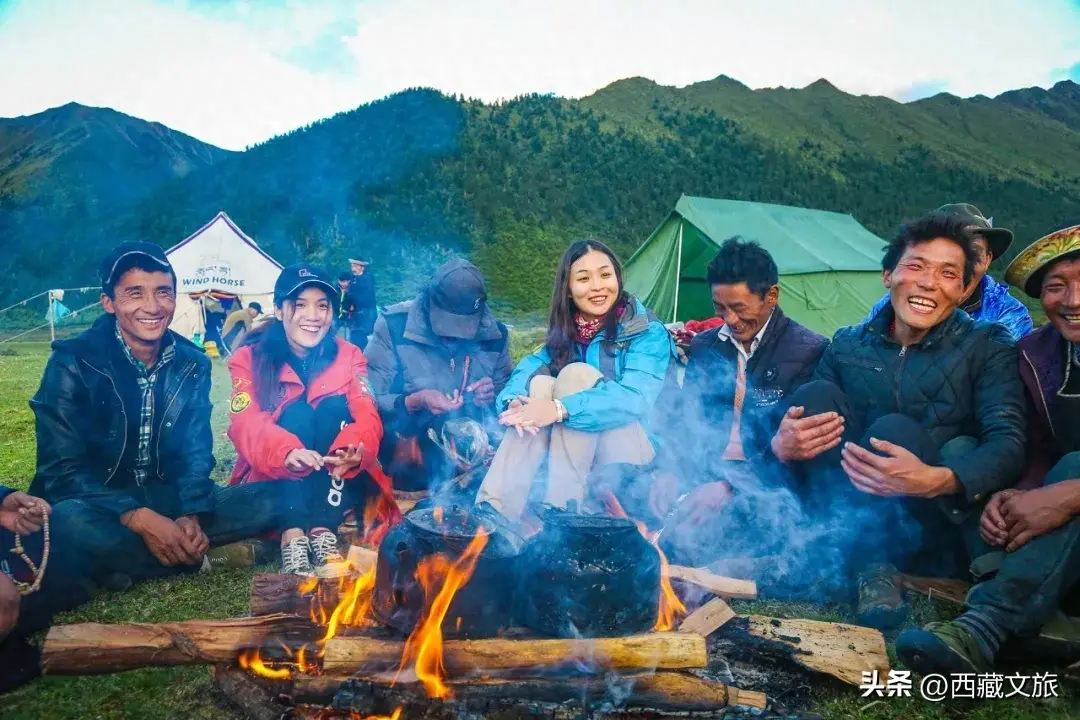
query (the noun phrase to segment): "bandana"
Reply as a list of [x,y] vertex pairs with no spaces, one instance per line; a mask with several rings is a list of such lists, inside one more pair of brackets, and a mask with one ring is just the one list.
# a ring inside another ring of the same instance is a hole
[[[574,317],[577,333],[577,342],[584,345],[589,344],[599,333],[603,326],[606,316],[595,318],[591,320],[585,319],[579,311]],[[618,318],[621,319],[626,309],[625,303],[620,303],[615,309]]]

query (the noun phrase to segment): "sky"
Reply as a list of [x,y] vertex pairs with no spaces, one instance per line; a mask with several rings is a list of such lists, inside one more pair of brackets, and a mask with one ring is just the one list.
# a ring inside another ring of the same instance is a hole
[[679,87],[727,74],[751,87],[803,87],[822,76],[847,93],[884,95],[906,102],[945,91],[965,97],[1080,78],[1080,0],[637,0],[0,0],[0,117],[27,115],[71,102],[114,109],[163,124],[227,149],[239,149],[406,88],[422,86],[492,102],[534,92],[581,98],[617,80],[638,75]]

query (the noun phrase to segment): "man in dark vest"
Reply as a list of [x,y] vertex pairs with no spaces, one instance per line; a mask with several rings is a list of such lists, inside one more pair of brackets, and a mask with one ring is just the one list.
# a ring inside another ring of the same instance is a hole
[[[498,431],[494,401],[512,373],[508,328],[496,320],[487,305],[484,280],[478,268],[462,259],[453,259],[441,266],[416,299],[389,307],[377,321],[367,352],[370,379],[386,431],[380,450],[380,460],[399,490],[433,489],[462,469],[486,457],[490,434]],[[450,457],[458,450],[471,457],[456,462]],[[462,443],[471,446],[468,450],[457,446]],[[452,434],[458,440],[443,440]]]
[[[705,271],[716,316],[725,320],[723,326],[694,336],[682,390],[668,390],[658,412],[667,454],[680,478],[678,509],[655,507],[653,512],[674,512],[664,531],[665,546],[676,562],[702,564],[739,550],[732,534],[740,527],[750,529],[755,551],[760,549],[762,535],[777,538],[776,532],[757,527],[751,520],[762,515],[751,508],[758,500],[764,485],[785,485],[789,476],[773,456],[770,442],[788,406],[788,397],[810,378],[829,341],[786,316],[779,306],[780,291],[777,265],[768,252],[757,243],[736,237],[726,240]],[[797,418],[800,429],[798,441],[808,448],[838,445],[843,427],[837,418]],[[652,505],[666,505],[669,499],[659,494]],[[708,538],[723,539],[723,545],[713,547]]]

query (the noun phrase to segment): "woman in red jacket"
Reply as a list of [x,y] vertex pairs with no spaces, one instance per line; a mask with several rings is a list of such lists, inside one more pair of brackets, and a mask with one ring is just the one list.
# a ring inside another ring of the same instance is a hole
[[383,516],[395,514],[389,480],[375,463],[383,429],[367,378],[367,361],[357,346],[335,338],[331,332],[339,296],[329,276],[306,263],[284,268],[274,287],[274,320],[253,331],[228,362],[233,384],[228,434],[237,449],[237,461],[230,484],[279,480],[290,483],[281,539],[282,572],[326,576],[337,574],[346,568],[334,531],[348,511],[363,507],[368,497],[379,493]]

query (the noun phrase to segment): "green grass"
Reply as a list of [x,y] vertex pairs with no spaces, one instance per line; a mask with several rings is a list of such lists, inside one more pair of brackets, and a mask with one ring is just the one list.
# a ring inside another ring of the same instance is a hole
[[[243,717],[225,703],[203,666],[140,670],[112,675],[80,678],[52,677],[41,679],[0,699],[0,718],[195,718],[209,720]],[[100,592],[88,604],[60,617],[57,622],[153,622],[242,616],[247,610],[251,570],[228,570],[144,584],[122,593]],[[987,701],[983,703],[936,705],[917,698],[903,700],[862,698],[855,688],[836,689],[823,684],[814,693],[813,709],[826,717],[863,720],[955,718],[1039,720],[1064,720],[1080,716],[1074,699]],[[37,387],[47,355],[47,344],[14,344],[16,355],[0,354],[0,479],[5,485],[26,489],[33,473],[35,448],[32,416],[26,403]],[[214,392],[215,452],[220,461],[214,477],[221,483],[227,476],[234,454],[224,433],[229,385],[224,363],[215,361]],[[836,621],[850,620],[846,608],[766,601],[741,601],[734,605],[739,612]],[[956,610],[947,604],[913,598],[913,622],[923,623],[948,617]],[[515,333],[513,352],[515,360],[542,342],[541,331]]]

